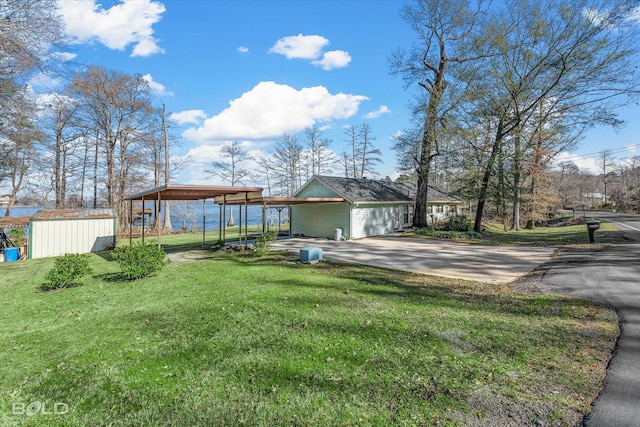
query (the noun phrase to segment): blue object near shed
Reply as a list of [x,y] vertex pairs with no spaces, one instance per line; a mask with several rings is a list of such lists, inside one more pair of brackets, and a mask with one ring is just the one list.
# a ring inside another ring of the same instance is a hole
[[19,248],[17,247],[9,247],[4,249],[4,262],[14,262],[19,260]]
[[304,247],[300,249],[300,262],[314,262],[322,260],[323,257],[321,248],[313,247]]

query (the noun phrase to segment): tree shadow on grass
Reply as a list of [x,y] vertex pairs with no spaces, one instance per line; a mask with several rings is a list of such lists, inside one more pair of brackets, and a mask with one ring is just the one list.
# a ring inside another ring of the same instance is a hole
[[116,272],[112,273],[107,273],[91,276],[95,279],[97,279],[107,283],[125,283],[133,280],[127,277],[121,272]]
[[44,293],[55,292],[70,288],[73,288],[82,286],[84,284],[77,282],[66,284],[62,286],[52,287],[51,283],[43,283],[39,286],[39,290]]

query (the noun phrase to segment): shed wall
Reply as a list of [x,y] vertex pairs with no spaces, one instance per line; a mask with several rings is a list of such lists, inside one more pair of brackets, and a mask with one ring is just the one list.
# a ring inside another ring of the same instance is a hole
[[349,219],[349,205],[346,203],[328,203],[324,204],[311,204],[291,205],[290,231],[292,235],[300,234],[305,236],[314,237],[319,237],[332,239],[336,228],[342,229],[342,235],[347,238],[350,238]]
[[98,219],[56,220],[46,221],[32,221],[30,225],[31,238],[29,244],[30,258],[39,258],[59,256],[68,253],[85,253],[102,251],[115,246],[115,218],[101,218]]

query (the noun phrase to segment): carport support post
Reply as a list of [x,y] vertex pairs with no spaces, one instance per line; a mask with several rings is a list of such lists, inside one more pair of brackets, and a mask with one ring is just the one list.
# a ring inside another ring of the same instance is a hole
[[132,237],[133,217],[133,200],[130,200],[129,219],[129,241],[130,247],[132,244]]
[[203,199],[203,217],[202,228],[203,236],[202,245],[204,248],[205,244],[205,235],[206,229],[205,231],[206,219],[206,199]]
[[[219,223],[223,222],[222,221],[223,209],[223,207],[220,203],[219,206]],[[219,229],[219,237],[218,241],[221,242],[222,240],[222,230],[220,226]]]
[[266,231],[267,226],[266,217],[266,207],[267,209],[266,203],[263,203],[262,216],[262,234],[264,235]]
[[219,226],[222,230],[222,238],[226,243],[226,222],[227,224],[226,217],[226,195],[227,194],[223,195],[223,214],[222,221]]
[[141,235],[141,239],[142,243],[144,243],[145,227],[145,209],[144,194],[141,198],[142,202],[142,210],[141,208],[142,216]]
[[248,193],[245,192],[245,201],[244,205],[245,209],[245,251],[248,247]]
[[161,249],[161,227],[160,223],[161,213],[161,200],[160,191],[158,191],[158,208],[156,212],[156,223],[158,240],[157,245],[158,245],[158,249]]
[[242,242],[242,227],[243,229],[242,221],[243,217],[242,212],[242,206],[238,204],[239,208],[238,212],[239,216],[239,220],[238,225],[239,229],[239,233],[238,238],[239,236],[239,244],[243,243]]

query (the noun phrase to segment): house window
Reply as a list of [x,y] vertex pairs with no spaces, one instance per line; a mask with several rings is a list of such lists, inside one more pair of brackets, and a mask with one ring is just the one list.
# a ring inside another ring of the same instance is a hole
[[403,205],[403,220],[404,224],[413,224],[414,207],[413,205]]

